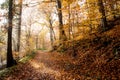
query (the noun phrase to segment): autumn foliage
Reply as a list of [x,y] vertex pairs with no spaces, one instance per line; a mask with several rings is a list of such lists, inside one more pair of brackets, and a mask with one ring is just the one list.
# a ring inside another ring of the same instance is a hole
[[[0,52],[1,50],[0,57],[0,69],[4,69],[0,71],[0,80],[120,80],[120,22],[120,0],[4,0],[6,1],[1,0],[0,5]],[[7,51],[7,56],[6,54]]]

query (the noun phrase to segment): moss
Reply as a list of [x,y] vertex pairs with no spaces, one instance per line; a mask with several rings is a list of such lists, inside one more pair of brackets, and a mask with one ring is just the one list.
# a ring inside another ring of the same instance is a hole
[[[0,71],[0,80],[1,80],[8,75],[13,72],[14,72],[14,71],[17,67],[17,65],[11,67],[10,68],[6,68]],[[31,54],[26,55],[26,56],[18,61],[20,63],[25,63],[31,59],[34,58],[36,51],[34,49],[31,53]]]
[[0,71],[0,79],[1,79],[6,76],[10,74],[10,73],[14,71],[14,68],[15,70],[17,66],[16,65],[9,68],[6,68]]
[[24,63],[25,63],[31,59],[34,58],[36,51],[34,50],[30,53],[32,54],[27,54],[24,58],[20,59],[19,62]]
[[39,48],[36,50],[42,50],[43,51],[47,49],[45,48]]

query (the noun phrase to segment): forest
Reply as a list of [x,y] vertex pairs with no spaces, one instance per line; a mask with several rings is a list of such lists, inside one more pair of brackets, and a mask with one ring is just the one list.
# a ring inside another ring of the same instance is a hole
[[1,0],[0,3],[0,80],[120,80],[120,0]]

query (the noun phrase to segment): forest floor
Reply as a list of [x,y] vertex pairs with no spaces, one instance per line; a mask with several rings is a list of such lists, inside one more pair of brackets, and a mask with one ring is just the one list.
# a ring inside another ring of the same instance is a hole
[[74,46],[76,54],[76,56],[71,56],[73,53],[73,47],[69,47],[64,53],[52,52],[41,51],[37,51],[34,58],[25,63],[19,63],[15,69],[6,76],[1,78],[0,79],[7,80],[120,80],[120,25],[117,25],[112,29],[105,32],[101,34],[96,34],[97,36],[92,35],[91,34],[90,39],[76,41],[75,45]]
[[82,79],[82,76],[84,75],[80,75],[72,72],[71,70],[75,70],[74,59],[69,58],[69,56],[67,59],[65,55],[62,55],[56,52],[51,53],[47,52],[45,52],[37,51],[37,52],[34,58],[30,60],[26,63],[19,64],[11,73],[4,78],[2,79],[5,80],[77,80]]

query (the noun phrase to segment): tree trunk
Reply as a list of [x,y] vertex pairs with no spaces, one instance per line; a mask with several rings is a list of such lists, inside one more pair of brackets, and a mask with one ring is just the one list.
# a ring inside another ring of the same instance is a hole
[[20,50],[20,42],[21,30],[21,22],[22,10],[22,4],[23,0],[19,0],[19,9],[20,7],[19,11],[20,9],[19,18],[18,29],[18,33],[17,46],[17,52],[21,51]]
[[9,0],[9,10],[8,19],[9,23],[7,24],[9,24],[8,29],[8,34],[7,47],[7,67],[10,67],[14,65],[14,61],[12,53],[12,26],[13,12],[13,0]]
[[52,23],[50,19],[49,21],[50,25],[49,28],[50,26],[50,35],[51,45],[53,49],[53,32],[54,32],[52,27]]
[[109,5],[112,12],[113,18],[114,19],[116,19],[116,14],[117,8],[116,10],[117,5],[117,1],[113,1],[112,3],[111,1]]
[[53,35],[55,41],[56,40],[56,36],[54,31],[52,27],[52,31]]
[[104,7],[103,2],[102,0],[98,0],[99,12],[100,12],[102,16],[101,21],[101,27],[102,31],[105,31],[107,27],[107,22],[106,18],[105,11]]
[[61,0],[56,0],[57,4],[58,12],[59,24],[59,40],[61,41],[65,41],[67,38],[64,30],[63,27],[62,14],[62,9],[61,11],[62,7]]
[[52,29],[50,27],[50,35],[51,45],[53,49],[53,38]]
[[45,35],[42,40],[42,49],[45,50],[46,49],[45,44]]
[[70,4],[68,2],[68,11],[69,17],[68,15],[69,21],[68,33],[69,35],[68,34],[69,37],[69,41],[71,38],[71,21],[70,17],[71,19],[70,8]]
[[88,8],[87,13],[88,11],[88,17],[90,30],[89,33],[92,33],[92,25],[91,21],[90,12],[92,10],[89,9],[90,5],[87,0],[86,0],[87,10]]
[[38,49],[38,46],[39,42],[38,44],[39,36],[40,35],[36,35],[36,49]]

